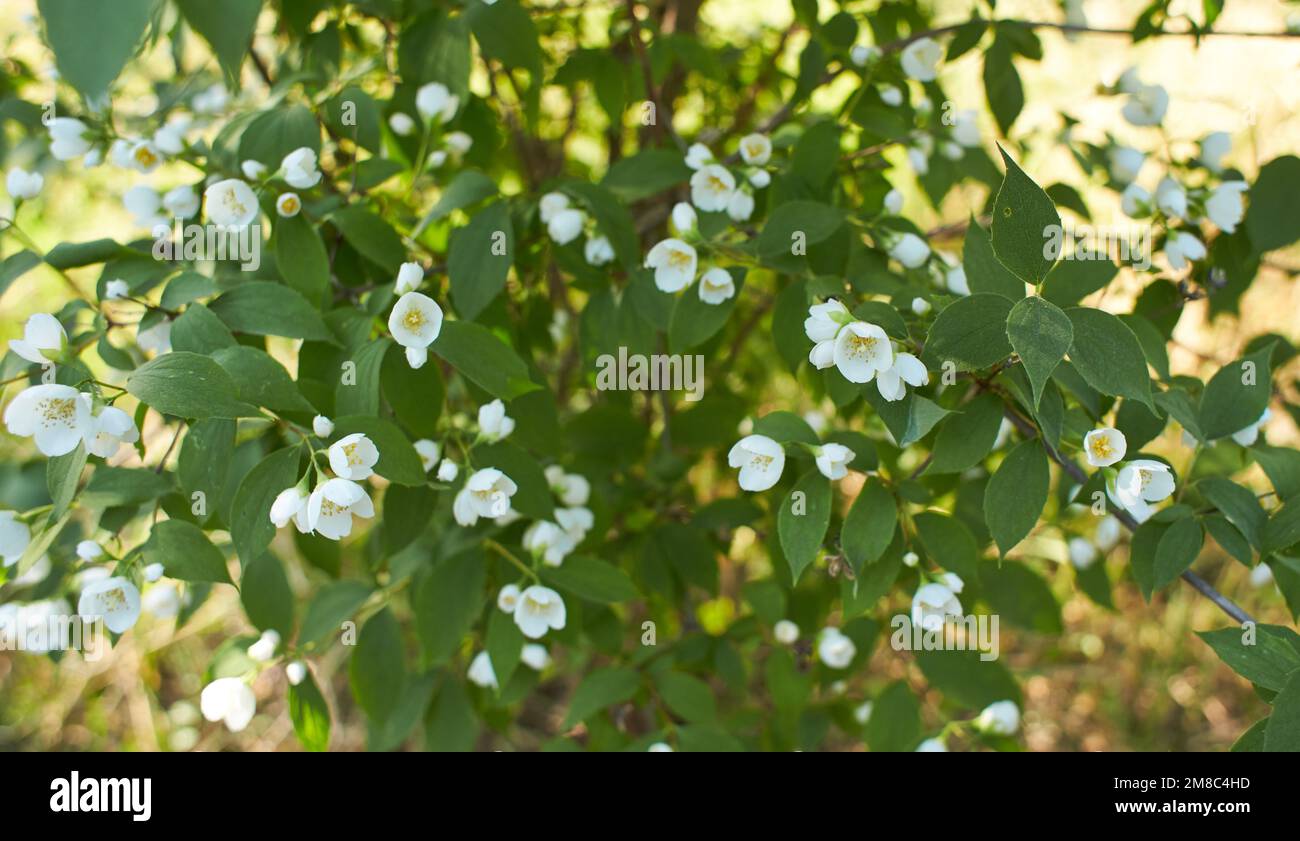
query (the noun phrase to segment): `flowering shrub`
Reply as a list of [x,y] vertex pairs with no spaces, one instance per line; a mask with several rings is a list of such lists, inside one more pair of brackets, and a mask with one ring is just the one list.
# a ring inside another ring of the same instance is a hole
[[[1281,445],[1297,419],[1293,335],[1252,335],[1238,360],[1206,370],[1171,365],[1168,347],[1183,310],[1197,300],[1230,319],[1268,254],[1300,240],[1300,160],[1287,154],[1249,167],[1227,132],[1187,138],[1165,123],[1171,97],[1132,69],[1098,89],[1125,121],[1123,139],[1091,130],[1064,105],[1055,132],[1022,129],[1021,65],[1042,59],[1041,30],[1094,35],[1074,0],[1059,21],[1018,21],[986,7],[935,22],[914,2],[793,3],[793,23],[738,44],[717,38],[695,0],[577,6],[520,1],[39,1],[39,28],[57,73],[8,57],[0,95],[8,207],[0,221],[0,287],[12,300],[46,277],[63,283],[67,304],[29,315],[7,346],[3,422],[44,479],[0,511],[1,616],[9,645],[59,656],[72,630],[50,619],[77,615],[128,647],[138,621],[187,623],[206,601],[237,594],[247,632],[216,647],[193,697],[206,720],[243,732],[271,694],[288,694],[287,713],[304,748],[326,749],[338,709],[359,706],[373,747],[464,749],[525,729],[528,747],[653,750],[803,749],[864,743],[874,750],[1014,749],[1021,729],[1022,676],[998,655],[998,622],[1043,636],[1062,631],[1055,572],[1104,608],[1117,588],[1137,588],[1145,599],[1188,584],[1223,609],[1223,625],[1200,635],[1274,710],[1240,738],[1240,749],[1300,749],[1300,636],[1286,624],[1258,623],[1210,581],[1229,563],[1276,581],[1282,620],[1300,614],[1300,453]],[[58,220],[49,196],[93,167],[133,173],[121,198],[134,238],[78,240]],[[1134,41],[1186,29],[1210,39],[1221,3],[1180,21],[1158,0],[1131,27]],[[1060,149],[1073,156],[1075,185],[1043,182],[1040,161]],[[984,100],[953,104],[944,83],[982,72]],[[912,680],[879,681],[870,665],[880,655],[914,664]],[[1125,216],[1091,213],[1084,188],[1111,196]],[[128,78],[148,80],[147,108],[120,93]],[[914,220],[939,212],[951,223],[928,231]],[[1098,223],[1127,216],[1122,237]]]

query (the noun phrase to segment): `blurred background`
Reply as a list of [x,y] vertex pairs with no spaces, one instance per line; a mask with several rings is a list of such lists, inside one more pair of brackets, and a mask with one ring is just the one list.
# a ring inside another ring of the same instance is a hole
[[[1147,605],[1127,576],[1125,543],[1104,560],[1114,587],[1114,611],[1101,608],[1076,590],[1059,529],[1042,528],[1018,553],[1048,559],[1042,565],[1063,608],[1064,633],[1054,638],[1002,627],[1002,657],[1024,685],[1024,746],[1030,750],[1224,750],[1269,708],[1193,634],[1229,624],[1219,610],[1188,587],[1177,584]],[[1116,194],[1088,182],[1066,150],[1054,144],[1065,112],[1082,122],[1079,131],[1096,140],[1108,132],[1129,145],[1188,144],[1212,131],[1228,131],[1234,142],[1227,161],[1253,179],[1263,161],[1300,150],[1300,39],[1162,37],[1132,45],[1126,37],[1040,32],[1045,56],[1041,63],[1019,62],[1028,104],[1016,125],[1023,161],[1039,182],[1062,181],[1079,189],[1099,223],[1126,224]],[[0,651],[0,750],[297,750],[284,703],[283,672],[269,669],[257,680],[258,718],[240,735],[202,721],[196,705],[211,652],[233,636],[249,632],[232,589],[220,588],[182,625],[147,615],[98,663]],[[1250,338],[1271,331],[1300,341],[1299,253],[1274,252],[1240,302],[1240,316],[1211,317],[1205,300],[1188,304],[1169,350],[1173,372],[1206,376],[1238,355]],[[79,161],[44,168],[45,190],[21,215],[22,228],[44,249],[58,242],[141,236],[122,206],[121,195],[143,177],[106,166],[84,171]],[[785,45],[781,67],[792,71],[806,36],[797,31],[783,38],[794,18],[788,0],[706,0],[701,11],[703,38],[742,47]],[[1251,583],[1248,571],[1209,542],[1195,569],[1263,622],[1294,624],[1272,582]],[[562,677],[542,684],[509,732],[480,734],[477,747],[532,748],[557,731],[570,688]],[[29,314],[57,310],[70,298],[65,279],[40,266],[0,296],[0,341],[16,337]],[[54,99],[53,57],[39,40],[33,0],[6,0],[0,10],[0,70],[14,57],[46,72],[46,98]],[[1172,98],[1161,142],[1156,129],[1134,129],[1119,117],[1120,100],[1096,92],[1134,65],[1146,82],[1164,85]],[[345,651],[336,646],[313,664],[334,713],[333,750],[362,749],[367,728],[346,690]],[[905,214],[927,230],[963,220],[983,206],[986,187],[959,188],[935,211],[916,185],[898,149],[890,177],[906,194]],[[0,508],[21,507],[32,487],[43,487],[44,463],[27,441],[0,434]],[[997,132],[985,104],[978,57],[973,52],[942,68],[940,79],[959,108],[977,108],[990,148]],[[147,116],[155,107],[154,74],[171,65],[154,49],[124,71],[114,108],[121,115]],[[1230,0],[1217,29],[1283,31],[1293,7],[1268,0]],[[32,167],[48,140],[43,132],[33,136],[0,114],[8,166]],[[917,690],[926,683],[908,659],[879,644],[867,675],[868,687],[904,677]],[[1128,29],[1146,4],[1132,0],[1083,0],[1090,25]],[[1061,21],[1061,8],[1045,0],[1001,0],[998,17]],[[602,45],[611,3],[568,1],[569,14],[584,16],[591,47]],[[1264,432],[1274,445],[1295,446],[1300,440],[1293,419],[1277,411]],[[1124,312],[1138,285],[1127,270],[1104,295],[1107,308]],[[1172,428],[1149,448],[1184,466],[1189,455]],[[933,5],[937,25],[964,20],[970,3],[944,0]],[[688,138],[702,128],[685,99],[678,107],[678,130]],[[847,77],[818,95],[818,103],[831,107],[852,91]],[[146,457],[153,464],[170,442],[145,425]],[[240,99],[256,103],[266,92],[247,65]],[[100,269],[70,271],[72,281],[92,294]],[[960,252],[960,236],[933,244],[951,254]],[[779,407],[801,412],[826,407],[788,404],[785,394]],[[578,160],[584,155],[581,131],[569,150]],[[192,40],[193,62],[205,62],[204,47]],[[861,741],[842,737],[838,747],[860,750]],[[0,216],[13,212],[8,195],[0,197]],[[891,607],[906,611],[906,597],[896,592]],[[274,52],[272,37],[260,35],[262,52]],[[27,86],[24,97],[35,102],[42,88]],[[0,237],[0,257],[18,247]],[[211,60],[204,65],[213,82],[220,78]],[[135,453],[122,452],[123,463],[137,463]],[[837,5],[821,0],[824,16]],[[927,719],[927,733],[943,723]]]

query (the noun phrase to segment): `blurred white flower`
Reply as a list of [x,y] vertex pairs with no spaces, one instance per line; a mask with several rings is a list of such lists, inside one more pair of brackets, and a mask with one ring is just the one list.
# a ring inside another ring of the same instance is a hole
[[298,189],[309,189],[321,181],[322,175],[318,168],[317,155],[310,147],[299,147],[283,158],[280,169],[285,181],[291,186]]
[[752,434],[743,438],[732,447],[728,455],[728,462],[730,467],[739,469],[738,483],[743,490],[754,492],[764,491],[774,486],[779,479],[784,468],[785,454],[781,445],[769,437],[757,434]]
[[937,67],[944,54],[944,49],[937,41],[928,37],[922,37],[907,45],[902,52],[900,59],[901,66],[905,74],[912,78],[922,82],[933,81],[937,76]]
[[777,622],[774,627],[774,638],[780,643],[786,645],[791,645],[799,639],[800,632],[797,624],[790,620],[786,619],[782,619]]
[[904,202],[901,192],[896,189],[890,189],[886,194],[883,203],[884,211],[890,215],[897,215],[901,212]]
[[937,583],[929,583],[921,586],[914,595],[912,606],[912,623],[927,631],[934,631],[942,629],[948,617],[962,617],[962,607],[960,602],[948,586]]
[[170,582],[164,582],[151,587],[144,592],[141,598],[142,611],[148,613],[158,619],[169,619],[178,615],[182,605],[181,595],[176,585]]
[[1227,132],[1219,131],[1208,135],[1200,140],[1200,160],[1211,172],[1218,172],[1222,170],[1222,159],[1231,151],[1231,137]]
[[422,468],[426,473],[434,468],[440,459],[441,449],[438,443],[430,439],[420,439],[414,442],[413,446],[421,460]]
[[596,236],[587,239],[584,248],[584,258],[589,265],[596,266],[603,266],[612,261],[616,256],[611,243],[605,236]]
[[1169,95],[1161,85],[1142,85],[1139,89],[1131,93],[1128,100],[1122,108],[1122,114],[1133,126],[1156,126],[1163,120],[1169,104]]
[[197,214],[200,208],[200,197],[193,187],[186,185],[181,185],[170,190],[162,196],[162,206],[175,218],[188,218]]
[[765,165],[770,159],[772,151],[772,144],[770,139],[765,135],[757,133],[751,133],[740,140],[739,150],[742,158],[746,164],[757,166]]
[[1146,157],[1144,153],[1134,148],[1123,146],[1114,146],[1110,150],[1108,155],[1111,175],[1114,180],[1121,184],[1128,184],[1136,179],[1145,161]]
[[129,295],[130,291],[128,284],[123,279],[114,279],[108,281],[105,285],[104,300],[119,300],[125,298]]
[[707,164],[696,171],[690,178],[692,204],[701,210],[708,212],[725,211],[737,186],[734,177],[729,170],[718,164]]
[[1187,267],[1190,263],[1204,258],[1207,253],[1205,245],[1194,235],[1185,231],[1178,231],[1170,234],[1165,243],[1165,255],[1171,269],[1180,271]]
[[59,117],[48,121],[47,126],[50,137],[50,151],[53,157],[61,161],[71,160],[86,154],[91,148],[91,143],[86,137],[89,128],[77,118]]
[[60,321],[52,315],[45,313],[35,313],[28,318],[24,325],[23,338],[9,340],[10,350],[27,361],[42,364],[55,360],[63,351],[67,343],[67,334]]
[[684,159],[687,166],[693,170],[698,170],[713,161],[713,154],[704,144],[696,143],[690,146]]
[[1075,536],[1071,538],[1067,545],[1070,561],[1079,570],[1087,569],[1095,562],[1098,556],[1097,548],[1091,542],[1084,538]]
[[268,662],[274,657],[281,640],[279,633],[271,628],[263,631],[258,640],[248,648],[247,653],[250,658],[256,662]]
[[560,630],[564,628],[566,623],[566,610],[565,605],[559,593],[549,588],[536,584],[527,588],[521,593],[518,605],[513,613],[514,621],[526,638],[537,639],[545,635],[548,629]]
[[1243,195],[1250,187],[1243,181],[1224,182],[1214,189],[1205,202],[1206,216],[1225,233],[1233,233],[1244,216],[1244,206]]
[[41,191],[44,181],[43,176],[38,173],[30,173],[19,167],[15,167],[7,173],[5,182],[7,191],[14,200],[26,200],[36,197]]
[[0,556],[3,560],[3,565],[7,567],[16,564],[26,550],[30,542],[30,529],[28,525],[17,518],[17,511],[0,511]]
[[572,208],[564,208],[552,215],[547,225],[548,236],[558,245],[566,245],[574,240],[581,234],[586,223],[586,216],[582,211]]
[[318,437],[325,439],[329,438],[333,433],[335,426],[331,419],[323,415],[317,415],[313,417],[312,425],[313,433]]
[[446,86],[438,82],[431,82],[420,87],[416,94],[416,108],[421,117],[427,121],[437,117],[441,123],[446,123],[454,117],[459,105],[459,100],[457,96],[451,94]]
[[496,399],[479,407],[477,417],[480,438],[485,441],[492,442],[501,440],[509,436],[515,427],[514,419],[506,415],[504,403],[500,399]]
[[92,582],[83,588],[78,605],[78,613],[83,619],[90,620],[101,618],[110,631],[121,634],[131,628],[138,620],[141,609],[139,591],[133,583],[124,577],[116,576]]
[[504,612],[509,614],[513,613],[518,604],[521,591],[517,585],[512,583],[503,586],[498,595],[497,602],[498,608]]
[[268,172],[268,166],[259,161],[251,159],[241,162],[240,167],[242,173],[249,181],[259,181]]
[[1151,194],[1137,183],[1130,183],[1121,194],[1121,209],[1127,216],[1135,218],[1148,215],[1150,211]]
[[736,222],[743,222],[749,219],[755,209],[755,202],[753,194],[743,189],[736,189],[727,204],[726,211],[729,217]]
[[1186,218],[1187,206],[1187,194],[1180,184],[1171,177],[1166,177],[1158,184],[1155,196],[1156,205],[1167,217]]
[[243,227],[257,220],[260,210],[256,195],[248,184],[238,179],[227,179],[214,183],[205,190],[205,202],[209,220],[216,224],[234,228]]
[[924,264],[929,258],[931,251],[925,240],[915,234],[909,232],[903,234],[891,243],[888,250],[891,257],[897,260],[907,268],[916,268]]
[[583,475],[566,473],[563,468],[558,465],[551,465],[545,468],[544,474],[550,488],[565,506],[583,506],[588,502],[590,494],[590,483]]
[[283,218],[291,218],[297,215],[301,210],[302,205],[299,196],[292,192],[285,192],[278,196],[276,202],[276,210],[278,215]]
[[984,732],[999,735],[1008,736],[1013,734],[1019,729],[1020,721],[1020,712],[1018,707],[1013,701],[1003,700],[988,705],[975,720],[975,727]]
[[547,649],[542,645],[534,643],[524,645],[521,651],[520,661],[535,671],[542,671],[550,665],[551,659]]
[[673,206],[670,216],[673,229],[679,234],[685,234],[695,230],[698,222],[698,217],[693,207],[688,202],[678,202]]
[[842,633],[838,628],[828,627],[819,634],[817,645],[818,658],[827,666],[834,669],[843,669],[848,667],[856,654],[856,647],[853,641]]
[[234,677],[218,678],[203,688],[200,699],[200,708],[205,719],[212,722],[223,722],[230,732],[238,733],[245,729],[252,719],[256,711],[256,698],[251,688],[243,679]]
[[857,455],[850,449],[840,444],[834,443],[827,443],[815,449],[815,463],[818,470],[829,479],[834,480],[843,479],[847,474],[848,466]]
[[449,458],[443,458],[439,465],[436,477],[438,481],[449,483],[455,480],[459,471],[457,464]]
[[389,116],[388,122],[390,127],[395,134],[399,136],[408,136],[415,130],[416,126],[414,119],[404,112],[396,112]]
[[700,298],[705,304],[716,305],[721,304],[735,295],[735,286],[732,276],[726,269],[719,267],[712,267],[701,276],[698,292]]
[[300,685],[307,676],[307,666],[303,661],[295,660],[286,665],[285,670],[286,677],[289,683],[295,686]]

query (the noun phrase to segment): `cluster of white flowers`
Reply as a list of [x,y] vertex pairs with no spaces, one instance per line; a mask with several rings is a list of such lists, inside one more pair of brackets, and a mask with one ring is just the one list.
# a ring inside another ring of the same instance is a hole
[[[345,436],[329,446],[326,455],[334,477],[326,478],[318,472],[318,482],[309,494],[306,476],[296,485],[280,492],[271,505],[268,517],[277,528],[285,527],[291,520],[300,533],[315,533],[331,540],[340,540],[352,533],[353,517],[372,518],[375,512],[373,503],[361,482],[373,475],[373,469],[379,458],[379,451],[373,442],[363,433],[354,433]],[[313,423],[314,430],[325,438],[332,434],[333,424],[327,418],[319,417]]]
[[507,584],[498,595],[498,608],[511,615],[523,635],[530,639],[539,639],[549,630],[562,630],[566,623],[566,607],[559,593],[540,584],[533,584],[521,590],[517,584]]
[[594,514],[585,506],[590,496],[590,483],[582,475],[566,473],[559,465],[550,465],[544,471],[550,488],[563,507],[556,506],[554,521],[537,520],[525,530],[522,540],[524,548],[546,565],[556,567],[583,542],[594,524]]
[[[1085,435],[1083,442],[1086,459],[1091,466],[1107,469],[1107,493],[1113,503],[1129,513],[1138,522],[1145,522],[1153,512],[1151,504],[1168,498],[1175,490],[1174,475],[1167,464],[1149,459],[1139,459],[1123,462],[1128,450],[1125,435],[1117,429],[1104,427],[1092,430]],[[1112,468],[1117,464],[1121,465],[1117,471]]]
[[929,382],[929,372],[915,355],[897,350],[894,343],[880,326],[855,319],[845,306],[836,299],[829,299],[824,303],[812,305],[804,325],[806,335],[814,344],[809,356],[810,362],[819,370],[834,366],[850,382],[864,384],[874,380],[882,397],[889,401],[897,401],[906,397],[906,386],[921,387]]
[[920,586],[913,597],[911,619],[913,624],[929,632],[942,630],[949,617],[963,617],[963,608],[957,596],[964,588],[964,583],[960,577],[952,573],[943,573],[938,581],[931,581]]
[[[476,685],[482,688],[495,690],[499,689],[497,676],[487,651],[481,651],[473,659],[467,671],[467,678]],[[521,649],[520,662],[537,672],[545,670],[551,663],[550,655],[544,646],[536,643],[525,643]]]

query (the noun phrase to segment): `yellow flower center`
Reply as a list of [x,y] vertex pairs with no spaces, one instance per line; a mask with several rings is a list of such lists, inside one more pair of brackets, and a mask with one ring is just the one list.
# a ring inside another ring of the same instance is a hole
[[849,355],[859,358],[865,358],[871,356],[877,343],[877,338],[870,336],[860,336],[856,334],[851,334],[848,346]]
[[141,146],[135,150],[134,156],[137,162],[145,167],[152,167],[158,163],[158,158],[148,146]]
[[339,506],[327,498],[322,501],[321,512],[321,516],[331,517],[345,512],[349,509]]
[[362,464],[362,459],[358,451],[358,447],[356,443],[350,443],[343,448],[349,466],[358,466]]
[[1104,436],[1094,436],[1089,444],[1092,455],[1098,460],[1109,458],[1114,452],[1108,437]]
[[425,317],[418,307],[413,307],[408,309],[403,317],[402,321],[406,328],[412,331],[417,331],[425,324]]
[[75,398],[48,398],[38,403],[37,414],[44,425],[71,425],[75,417],[75,410],[76,402]]
[[121,588],[106,591],[101,594],[101,603],[106,611],[116,611],[125,608],[127,605],[125,594]]
[[729,189],[728,185],[719,177],[711,174],[708,179],[709,186],[714,190],[720,192],[724,192]]
[[282,208],[285,213],[295,213],[299,208],[299,203],[297,199],[291,197],[283,200],[282,203]]
[[690,255],[683,251],[673,250],[668,252],[668,263],[670,267],[676,270],[685,270],[689,265],[691,261]]

